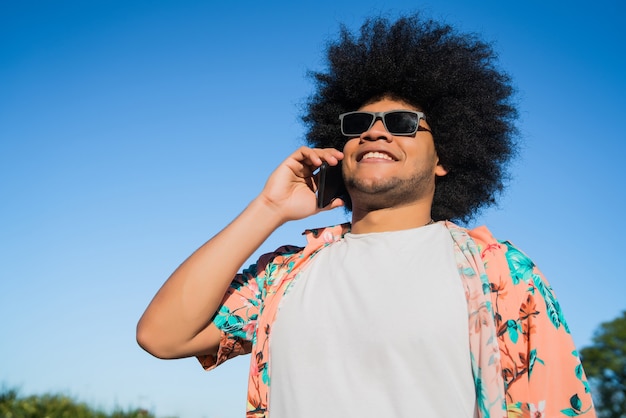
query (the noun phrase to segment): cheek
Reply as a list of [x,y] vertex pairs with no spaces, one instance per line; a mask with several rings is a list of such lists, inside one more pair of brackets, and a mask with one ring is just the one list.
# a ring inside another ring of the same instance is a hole
[[345,143],[342,150],[341,151],[345,154],[352,153],[357,147],[359,142],[358,138],[351,138],[353,139],[348,139]]
[[433,148],[427,147],[421,147],[415,149],[407,150],[407,155],[413,156],[413,160],[415,161],[415,166],[422,170],[431,170],[435,171],[438,164],[438,158],[436,153]]
[[342,150],[344,157],[341,163],[342,163],[343,168],[342,168],[344,176],[350,173],[355,169],[356,163],[356,158],[359,140],[357,139],[347,140]]
[[358,153],[359,145],[359,138],[354,138],[356,139],[351,139],[346,142],[343,147],[342,151],[344,155],[343,164],[351,162],[356,162],[356,158]]

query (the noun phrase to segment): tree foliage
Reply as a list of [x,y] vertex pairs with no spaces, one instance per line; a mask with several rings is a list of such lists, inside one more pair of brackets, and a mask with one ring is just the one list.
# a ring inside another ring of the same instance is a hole
[[24,397],[19,395],[17,390],[13,389],[3,389],[0,392],[0,417],[5,418],[39,418],[43,417],[56,418],[154,418],[154,415],[143,409],[136,409],[125,411],[118,408],[111,413],[107,413],[89,406],[85,403],[79,402],[67,396],[58,394],[33,395]]
[[602,323],[595,332],[592,345],[581,350],[581,354],[586,373],[594,389],[594,400],[600,418],[626,418],[626,310],[622,315],[611,321]]

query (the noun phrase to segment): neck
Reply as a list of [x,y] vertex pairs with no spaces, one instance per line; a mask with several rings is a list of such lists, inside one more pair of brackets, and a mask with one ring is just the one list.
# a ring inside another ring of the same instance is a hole
[[351,229],[353,233],[358,234],[377,232],[386,232],[403,230],[421,227],[432,223],[431,215],[430,213],[431,209],[430,205],[413,204],[404,206],[387,208],[370,211],[361,210],[357,207],[353,207],[352,225]]

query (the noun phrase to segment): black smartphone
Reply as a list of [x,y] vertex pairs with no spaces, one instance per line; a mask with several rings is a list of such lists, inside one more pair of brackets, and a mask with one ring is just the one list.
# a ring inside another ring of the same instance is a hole
[[324,208],[336,198],[344,198],[346,191],[342,175],[341,162],[335,166],[331,166],[324,162],[319,170],[318,179],[317,204],[318,208]]

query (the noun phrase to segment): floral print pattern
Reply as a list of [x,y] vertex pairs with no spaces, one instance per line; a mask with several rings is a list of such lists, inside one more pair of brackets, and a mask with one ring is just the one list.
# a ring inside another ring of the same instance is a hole
[[[595,417],[588,383],[560,307],[551,287],[530,259],[510,243],[496,241],[485,226],[469,231],[449,222],[442,222],[454,240],[457,266],[467,299],[470,350],[479,414],[481,418],[500,417]],[[251,353],[248,395],[247,417],[266,417],[271,381],[269,351],[271,329],[282,298],[301,271],[320,250],[338,240],[350,229],[349,223],[333,227],[306,231],[307,243],[305,247],[286,246],[263,256],[253,265],[235,277],[213,321],[222,332],[220,347],[216,356],[199,356],[200,363],[208,370],[237,355]]]

